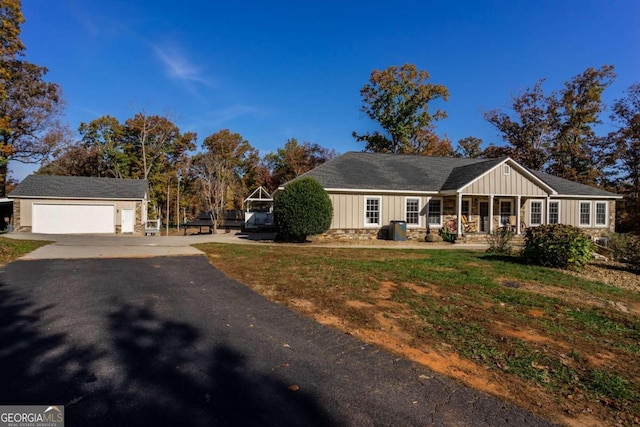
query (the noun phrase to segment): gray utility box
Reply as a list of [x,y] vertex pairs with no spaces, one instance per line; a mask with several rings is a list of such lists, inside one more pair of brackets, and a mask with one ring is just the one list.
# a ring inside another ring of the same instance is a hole
[[407,225],[405,221],[391,221],[389,227],[389,239],[396,241],[406,241],[407,235]]

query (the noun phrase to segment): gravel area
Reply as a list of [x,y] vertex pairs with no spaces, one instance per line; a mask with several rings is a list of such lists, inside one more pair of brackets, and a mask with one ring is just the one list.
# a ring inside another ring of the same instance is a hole
[[576,276],[605,283],[610,285],[629,290],[640,292],[640,275],[630,271],[625,264],[613,261],[605,260],[597,260],[588,265],[582,272],[571,272]]

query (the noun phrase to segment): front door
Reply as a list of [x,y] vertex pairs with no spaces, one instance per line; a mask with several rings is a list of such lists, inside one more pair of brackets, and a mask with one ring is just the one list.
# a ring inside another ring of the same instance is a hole
[[489,232],[489,204],[485,201],[480,201],[479,204],[479,222],[480,220],[479,228],[480,232]]
[[134,219],[133,210],[131,209],[124,209],[122,211],[121,233],[133,233],[134,231]]

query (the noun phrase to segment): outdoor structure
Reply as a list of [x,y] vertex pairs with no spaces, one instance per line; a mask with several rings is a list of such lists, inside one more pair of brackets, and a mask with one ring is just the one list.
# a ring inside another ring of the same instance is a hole
[[274,227],[273,212],[273,197],[261,186],[255,190],[244,200],[245,212],[244,230],[259,230],[270,229]]
[[29,175],[8,195],[13,201],[13,229],[17,231],[51,234],[84,234],[143,233],[147,219],[148,185],[146,180],[40,175]]
[[317,179],[328,193],[333,205],[334,212],[329,234],[345,238],[373,238],[387,234],[384,230],[393,221],[405,221],[407,225],[407,236],[414,239],[423,238],[428,230],[435,233],[444,226],[459,236],[480,235],[494,232],[500,227],[508,227],[520,235],[528,227],[546,224],[561,223],[579,227],[594,237],[615,231],[615,200],[623,198],[616,194],[546,174],[529,170],[510,158],[485,159],[384,154],[357,152],[348,152],[302,175]]

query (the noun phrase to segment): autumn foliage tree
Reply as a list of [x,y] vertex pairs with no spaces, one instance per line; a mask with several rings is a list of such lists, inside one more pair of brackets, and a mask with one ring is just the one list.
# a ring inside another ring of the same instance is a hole
[[528,88],[522,93],[512,98],[511,114],[498,109],[490,110],[484,114],[484,118],[499,131],[502,138],[507,144],[507,150],[503,153],[508,155],[525,166],[535,170],[541,170],[547,162],[549,157],[549,146],[552,133],[548,99],[542,89],[542,81],[538,81],[532,88]]
[[600,183],[604,159],[602,145],[603,141],[596,133],[596,126],[601,123],[600,116],[604,108],[602,97],[604,91],[611,83],[614,77],[613,66],[605,65],[598,69],[589,68],[565,83],[564,88],[546,96],[542,89],[543,80],[512,99],[511,112],[500,110],[491,110],[484,114],[485,119],[496,128],[506,144],[505,146],[495,146],[491,145],[484,150],[483,157],[491,157],[508,155],[531,169],[544,171],[563,178],[589,185],[596,185]]
[[268,168],[271,172],[271,178],[268,186],[270,190],[274,190],[280,185],[291,180],[312,169],[334,158],[336,155],[335,151],[324,148],[317,144],[313,143],[305,142],[301,144],[294,138],[286,140],[284,147],[278,148],[276,152],[265,155],[265,161]]
[[371,73],[369,82],[360,91],[363,104],[360,110],[371,119],[379,124],[383,132],[376,131],[372,133],[359,134],[353,132],[353,137],[360,142],[364,142],[366,151],[376,152],[430,155],[449,155],[453,153],[450,142],[446,139],[442,139],[436,135],[434,122],[445,118],[447,113],[437,108],[433,113],[429,109],[429,103],[438,100],[448,101],[449,92],[445,86],[429,83],[429,74],[423,70],[418,70],[414,64],[405,64],[401,66],[391,66],[381,71],[375,70]]
[[192,173],[197,177],[198,187],[215,228],[223,222],[225,210],[237,207],[238,188],[242,188],[242,182],[248,170],[252,168],[257,158],[257,154],[254,148],[238,133],[231,133],[227,128],[206,137],[203,142],[202,147],[203,151],[194,156],[191,163]]
[[[3,58],[0,62],[0,80],[5,81],[10,78],[11,72],[7,69],[8,61],[15,60],[18,56],[23,54],[25,47],[19,36],[21,31],[20,27],[24,22],[24,17],[21,10],[21,4],[20,0],[0,0],[0,58]],[[0,86],[0,100],[6,99],[8,95],[4,86]],[[3,122],[2,126],[8,125]]]
[[471,158],[477,158],[483,156],[483,151],[482,146],[483,140],[480,138],[469,136],[459,140],[457,144],[456,155],[460,157]]
[[595,127],[601,123],[600,116],[604,109],[602,94],[615,78],[614,67],[610,65],[605,65],[598,69],[589,68],[566,83],[563,89],[553,94],[549,101],[552,135],[549,146],[549,161],[545,171],[557,176],[585,184],[597,184],[602,176],[601,140],[596,133]]
[[615,174],[613,179],[619,192],[624,195],[620,211],[619,222],[620,230],[633,231],[640,234],[640,82],[632,85],[626,90],[626,96],[616,101],[613,107],[612,119],[619,125],[618,129],[609,136],[612,144],[609,154],[615,166],[614,168]]
[[21,2],[14,0],[0,0],[0,153],[0,198],[5,196],[8,163],[12,160],[27,163],[37,163],[45,159],[56,146],[68,136],[67,128],[61,124],[60,119],[64,104],[60,87],[53,83],[45,82],[44,77],[48,70],[19,58],[24,54],[24,46],[19,37],[21,25],[24,21],[21,10]]

